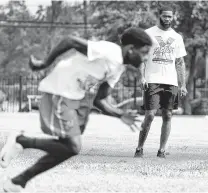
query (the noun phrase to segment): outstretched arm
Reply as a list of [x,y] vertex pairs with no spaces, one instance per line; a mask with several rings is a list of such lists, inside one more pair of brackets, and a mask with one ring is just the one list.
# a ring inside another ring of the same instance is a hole
[[110,94],[112,90],[112,89],[107,82],[105,82],[99,87],[98,92],[95,98],[94,102],[94,106],[101,110],[105,115],[113,116],[116,117],[120,117],[124,114],[123,110],[117,108],[112,106],[107,100],[107,98]]
[[38,60],[36,60],[32,55],[30,58],[29,64],[32,69],[35,70],[40,70],[44,69],[48,67],[54,62],[56,58],[65,52],[69,50],[74,48],[75,49],[81,53],[85,55],[87,55],[87,50],[88,44],[87,40],[78,37],[72,36],[68,36],[68,37],[63,39],[57,46],[55,46],[44,61]]
[[140,122],[140,120],[138,120],[138,118],[135,112],[125,112],[121,109],[115,107],[110,104],[107,100],[107,96],[111,93],[112,89],[107,82],[104,82],[100,87],[98,90],[98,92],[94,101],[94,106],[95,106],[103,112],[103,114],[120,118],[124,123],[130,127],[132,131],[138,130],[140,129],[136,124],[136,122]]

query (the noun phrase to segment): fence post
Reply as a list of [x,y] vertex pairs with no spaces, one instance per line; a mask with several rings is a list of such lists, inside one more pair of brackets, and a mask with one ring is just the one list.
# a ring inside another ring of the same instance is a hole
[[136,98],[137,84],[137,78],[135,78],[134,81],[134,109],[136,109]]
[[197,98],[196,97],[196,78],[194,76],[193,83],[193,99]]
[[19,112],[21,112],[22,106],[22,76],[19,76]]

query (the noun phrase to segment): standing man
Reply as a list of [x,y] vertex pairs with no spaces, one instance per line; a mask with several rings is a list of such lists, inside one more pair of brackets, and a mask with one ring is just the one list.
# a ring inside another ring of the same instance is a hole
[[107,98],[115,84],[118,82],[121,75],[126,70],[129,77],[136,77],[138,74],[138,68],[142,62],[146,61],[152,43],[150,37],[142,29],[136,28],[130,28],[125,31],[121,38],[121,47],[111,42],[103,41],[94,42],[71,36],[62,41],[54,48],[45,61],[39,61],[31,59],[30,65],[33,70],[43,69],[55,63],[55,67],[40,83],[39,89],[43,94],[40,105],[40,123],[43,133],[54,137],[46,139],[32,137],[28,137],[21,133],[15,133],[9,137],[6,144],[2,150],[0,156],[0,165],[5,168],[8,166],[11,160],[24,150],[30,148],[41,150],[47,153],[42,157],[33,165],[18,175],[5,181],[3,188],[5,192],[19,192],[25,188],[28,182],[36,176],[47,171],[79,153],[81,148],[81,136],[88,121],[91,105],[86,97],[85,93],[93,88],[95,94],[94,105],[108,115],[120,118],[126,124],[132,129],[136,128],[137,115],[131,112],[125,112],[121,109],[116,108],[107,102]]
[[[178,108],[178,90],[181,97],[187,95],[185,73],[186,73],[184,60],[183,57],[186,56],[186,52],[183,40],[181,35],[176,32],[171,28],[171,24],[173,20],[174,14],[174,10],[170,7],[162,7],[159,11],[159,18],[158,25],[152,27],[146,30],[152,40],[153,44],[150,51],[148,61],[140,66],[141,80],[142,85],[144,90],[144,103],[145,117],[143,121],[141,126],[143,130],[140,132],[138,146],[135,153],[135,157],[143,157],[143,147],[149,132],[151,124],[158,109],[162,109],[162,124],[160,140],[160,146],[158,151],[157,156],[161,158],[165,158],[165,149],[169,136],[171,130],[171,126],[172,110]],[[180,86],[180,89],[177,87]]]

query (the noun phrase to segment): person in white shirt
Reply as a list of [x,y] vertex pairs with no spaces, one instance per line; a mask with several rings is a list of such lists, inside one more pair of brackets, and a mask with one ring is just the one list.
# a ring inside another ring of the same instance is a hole
[[94,42],[75,37],[70,36],[62,41],[53,49],[45,61],[36,60],[33,56],[30,60],[30,67],[34,70],[41,70],[53,64],[55,66],[52,70],[40,83],[39,89],[43,94],[40,104],[40,118],[41,128],[44,133],[56,137],[52,139],[44,139],[24,136],[24,133],[15,133],[9,137],[6,144],[2,150],[0,156],[0,165],[5,168],[9,165],[10,161],[17,155],[25,149],[30,148],[42,150],[48,153],[38,160],[34,165],[15,177],[6,181],[3,188],[5,192],[17,192],[22,190],[30,180],[39,174],[44,172],[56,166],[75,155],[79,154],[81,147],[81,135],[85,129],[92,104],[90,104],[86,94],[88,90],[95,93],[93,104],[107,115],[119,118],[132,129],[137,129],[136,122],[139,120],[135,112],[126,112],[113,106],[107,102],[107,98],[113,88],[118,81],[123,72],[127,71],[128,76],[133,77],[137,77],[138,73],[138,68],[142,62],[147,60],[148,53],[152,43],[150,38],[145,31],[139,28],[130,28],[125,31],[121,38],[121,47],[111,42],[105,41],[100,41]]
[[[150,50],[149,55],[147,62],[143,63],[140,68],[140,72],[141,80],[144,90],[144,103],[143,107],[145,111],[145,117],[142,123],[141,127],[144,128],[140,132],[138,146],[135,153],[135,157],[143,157],[143,147],[149,132],[151,124],[158,109],[162,109],[162,119],[163,121],[161,130],[160,145],[157,156],[161,158],[165,158],[165,149],[171,129],[172,110],[178,108],[178,90],[182,97],[187,94],[185,76],[185,65],[183,57],[186,56],[186,52],[182,36],[170,27],[173,20],[174,12],[172,8],[163,6],[159,12],[159,20],[158,25],[152,27],[146,30],[147,34],[151,37],[153,44]],[[177,85],[179,81],[180,85]],[[180,86],[180,89],[177,87]]]

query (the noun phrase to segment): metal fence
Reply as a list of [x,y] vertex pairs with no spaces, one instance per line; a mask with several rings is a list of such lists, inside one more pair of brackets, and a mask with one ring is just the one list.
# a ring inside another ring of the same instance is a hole
[[17,112],[17,111],[21,112],[28,104],[27,105],[28,101],[27,95],[38,95],[42,94],[38,91],[38,84],[40,80],[36,78],[24,77],[20,76],[16,76],[14,77],[1,77],[0,80],[0,88],[1,94],[0,98],[1,110],[7,112]]
[[[195,92],[201,93],[200,94],[200,98],[208,98],[208,88],[196,88]],[[196,95],[198,94],[195,94],[195,99],[197,96]]]
[[[38,87],[40,80],[39,78],[35,78],[19,76],[14,76],[16,77],[1,77],[0,80],[0,110],[3,112],[28,112],[29,110],[29,105],[28,96],[31,95],[41,95],[41,92],[38,91]],[[109,98],[112,104],[119,105],[124,108],[128,108],[132,109],[137,108],[138,101],[138,97],[141,97],[141,90],[137,83],[137,80],[130,84],[129,80],[125,79],[122,79],[116,86],[112,93],[112,94]],[[36,109],[38,108],[37,101],[32,102],[32,109]],[[92,96],[91,98],[89,94],[89,100],[91,100]],[[92,101],[88,101],[91,103],[92,105]]]

